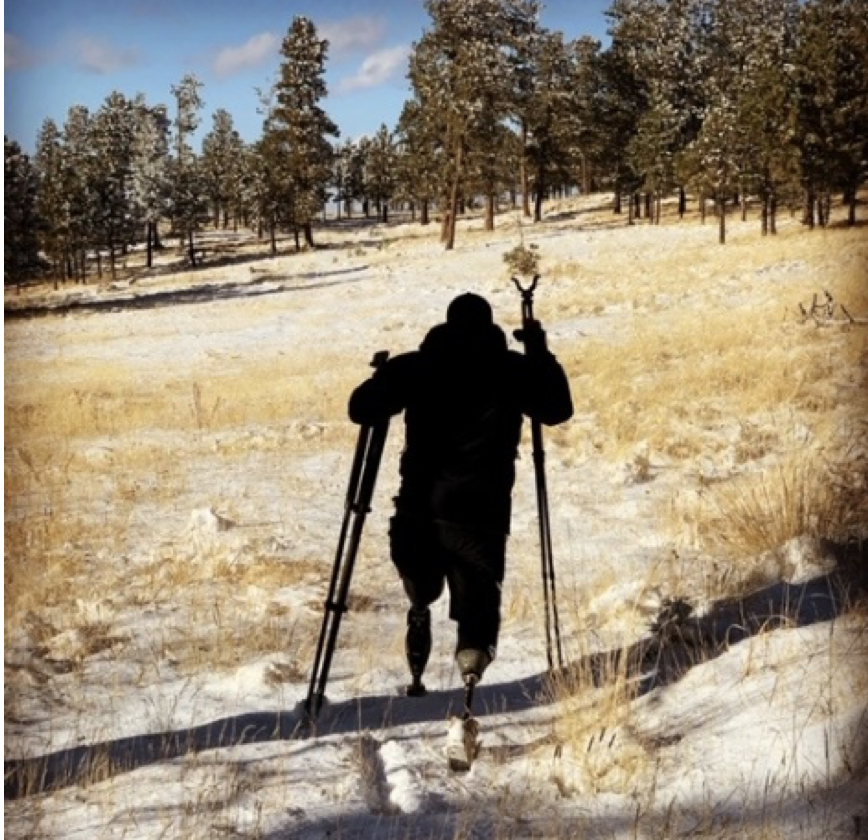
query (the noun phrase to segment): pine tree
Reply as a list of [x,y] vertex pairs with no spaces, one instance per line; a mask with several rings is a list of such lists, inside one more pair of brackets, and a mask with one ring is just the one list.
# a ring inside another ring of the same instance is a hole
[[743,29],[741,52],[742,71],[739,94],[739,122],[742,140],[742,189],[758,195],[761,202],[761,228],[763,234],[776,233],[776,212],[779,200],[795,181],[798,161],[795,142],[796,94],[792,71],[795,45],[798,4],[795,0],[743,0],[740,4]]
[[91,123],[91,148],[97,162],[92,172],[91,187],[95,198],[93,232],[98,250],[105,248],[108,252],[112,278],[116,278],[116,256],[134,242],[136,229],[140,220],[135,215],[136,206],[133,201],[133,186],[132,166],[136,125],[136,115],[132,104],[120,93],[115,91],[108,96]]
[[149,106],[141,94],[134,102],[135,135],[133,140],[132,183],[133,199],[138,215],[145,224],[146,266],[152,268],[154,249],[160,247],[159,232],[159,222],[167,214],[169,206],[170,176],[169,139],[170,123],[165,106]]
[[202,148],[201,166],[205,190],[212,209],[214,227],[228,227],[230,215],[235,215],[237,225],[237,207],[236,198],[239,193],[243,155],[243,142],[239,134],[235,129],[232,116],[224,109],[218,109],[213,115],[213,128],[203,139]]
[[601,43],[587,35],[574,41],[571,49],[574,63],[572,105],[576,112],[577,131],[573,155],[578,171],[582,192],[588,194],[595,189],[597,173],[602,171],[607,145],[606,133],[604,129],[605,121],[601,52]]
[[192,137],[200,122],[199,112],[204,104],[199,94],[202,85],[194,75],[186,75],[177,86],[172,86],[172,93],[175,99],[175,110],[173,146],[174,157],[171,162],[171,204],[170,213],[174,231],[182,245],[186,242],[189,264],[195,268],[197,264],[194,235],[207,218],[207,204],[200,162],[190,144]]
[[332,172],[330,186],[335,189],[334,198],[338,220],[340,220],[345,207],[349,219],[352,213],[352,204],[353,198],[351,193],[350,178],[350,162],[352,158],[354,147],[352,140],[347,140],[335,146],[332,162]]
[[[280,227],[296,222],[292,214],[295,204],[295,188],[289,172],[285,150],[277,134],[266,130],[254,146],[252,157],[252,167],[253,175],[250,185],[250,189],[254,213],[260,229],[268,232],[271,255],[277,255],[277,232]],[[296,250],[299,249],[298,227],[295,225]]]
[[57,286],[58,279],[65,279],[73,245],[70,228],[70,201],[73,197],[68,193],[69,179],[62,134],[53,119],[46,119],[43,123],[37,138],[34,164],[38,181],[37,203],[36,212],[42,223],[38,234],[38,246],[50,261]]
[[576,68],[571,51],[564,43],[561,33],[542,32],[535,37],[531,55],[530,79],[530,95],[526,98],[521,116],[521,124],[524,130],[524,153],[528,162],[530,177],[527,182],[535,197],[533,219],[538,223],[542,217],[542,203],[550,188],[567,177],[567,172],[573,162],[573,154],[578,145],[582,123],[581,114],[576,98]]
[[441,147],[435,121],[428,119],[417,100],[409,100],[404,103],[397,127],[399,155],[397,163],[398,175],[398,194],[410,202],[414,211],[418,203],[421,225],[430,224],[430,206],[442,190],[440,185],[443,168]]
[[427,0],[426,8],[432,20],[432,27],[424,33],[411,58],[410,77],[416,99],[427,120],[436,125],[445,154],[446,188],[443,237],[447,250],[454,247],[459,202],[465,192],[468,161],[474,143],[483,146],[491,141],[493,127],[508,115],[512,99],[513,76],[508,58],[509,51],[513,48],[512,31],[535,5],[521,0]]
[[388,222],[388,206],[394,195],[396,186],[395,172],[397,153],[392,135],[384,123],[368,144],[366,164],[366,175],[367,193],[373,202],[383,223]]
[[362,138],[359,142],[354,143],[351,148],[348,161],[346,189],[347,200],[346,204],[347,214],[351,215],[354,201],[363,203],[367,217],[368,202],[366,196],[365,172],[366,164],[366,138]]
[[632,168],[640,179],[647,196],[653,198],[651,221],[659,222],[662,198],[678,185],[680,189],[679,211],[683,215],[685,202],[683,184],[678,183],[677,157],[698,134],[702,110],[702,88],[699,82],[705,75],[705,54],[702,46],[705,4],[702,0],[675,0],[666,4],[650,3],[632,11],[641,15],[641,21],[634,19],[631,26],[640,38],[628,54],[635,78],[640,79],[645,91],[645,107],[638,116],[635,134],[629,142],[627,152]]
[[4,135],[4,285],[14,284],[19,286],[38,271],[39,265],[37,238],[37,204],[38,176],[35,168],[28,155],[24,154],[19,145]]
[[601,124],[607,139],[606,164],[612,175],[615,197],[614,212],[621,213],[621,196],[625,194],[629,197],[630,223],[633,219],[634,201],[638,202],[637,193],[642,184],[642,175],[636,170],[630,149],[639,128],[641,116],[647,109],[649,93],[647,83],[643,73],[643,58],[647,51],[647,45],[651,37],[648,24],[657,18],[656,3],[652,0],[615,0],[605,14],[609,19],[610,47],[601,58],[600,64],[602,85],[601,98]]
[[704,196],[713,196],[718,222],[720,243],[724,245],[726,238],[727,205],[733,196],[743,197],[750,183],[756,157],[749,123],[745,121],[746,93],[753,83],[749,67],[751,20],[747,10],[750,0],[717,0],[710,10],[704,54],[706,72],[703,79],[703,105],[702,123],[697,136],[680,156],[678,168]]
[[848,223],[855,223],[856,196],[859,184],[865,181],[868,156],[868,80],[865,68],[868,61],[868,2],[864,0],[808,0],[801,9],[798,46],[795,62],[799,95],[798,106],[798,140],[801,156],[801,174],[805,199],[804,221],[812,228],[818,215],[821,224],[827,224],[832,190],[842,189],[848,204]]
[[94,235],[97,225],[96,217],[99,211],[94,188],[94,181],[100,164],[94,152],[92,141],[92,131],[93,117],[85,106],[75,105],[69,109],[63,129],[62,160],[62,192],[65,204],[64,240],[66,244],[67,276],[86,284],[88,265],[87,255],[89,249],[95,249],[98,244]]
[[296,227],[302,229],[308,246],[313,247],[312,222],[327,200],[326,189],[330,180],[333,151],[328,137],[338,137],[338,129],[319,104],[328,92],[324,80],[328,43],[319,39],[315,26],[307,17],[295,17],[281,45],[282,61],[274,88],[274,102],[266,121],[267,144],[270,154],[285,157],[285,172],[292,185],[285,198],[293,203],[282,215]]

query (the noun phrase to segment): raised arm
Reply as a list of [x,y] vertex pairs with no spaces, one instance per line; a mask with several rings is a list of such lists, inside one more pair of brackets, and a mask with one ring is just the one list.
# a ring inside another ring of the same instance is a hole
[[414,373],[418,367],[418,353],[407,353],[389,360],[377,370],[373,376],[358,386],[352,393],[349,403],[349,417],[355,423],[362,425],[371,425],[401,412],[406,407],[411,387],[414,381]]

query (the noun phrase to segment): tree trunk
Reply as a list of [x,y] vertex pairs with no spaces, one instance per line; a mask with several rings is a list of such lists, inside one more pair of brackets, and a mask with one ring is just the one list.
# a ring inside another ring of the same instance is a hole
[[310,220],[303,225],[303,230],[305,241],[307,245],[310,249],[314,249],[315,245],[314,242],[312,229],[312,225]]
[[459,190],[462,173],[463,157],[463,139],[458,144],[455,165],[455,170],[449,199],[448,220],[448,224],[446,234],[445,250],[450,250],[454,249],[459,198]]
[[149,221],[146,226],[146,267],[149,269],[153,267],[153,251],[154,231],[155,225],[153,222]]
[[526,125],[522,124],[521,131],[521,144],[520,171],[520,178],[522,198],[522,213],[525,218],[531,217],[530,202],[530,198],[529,179],[525,152],[527,144],[527,129]]
[[276,228],[276,220],[272,217],[269,222],[269,230],[270,252],[272,257],[277,255]]
[[622,211],[622,198],[620,190],[616,189],[614,196],[613,205],[613,213],[621,215]]
[[719,195],[717,199],[717,205],[719,225],[719,244],[725,244],[726,238],[726,200],[723,195]]
[[582,153],[580,158],[581,162],[582,195],[587,196],[591,191],[591,185],[590,172],[585,155]]
[[542,206],[544,193],[547,187],[545,182],[546,178],[543,165],[540,162],[537,172],[536,194],[535,195],[533,221],[538,224],[542,219]]
[[773,191],[769,197],[769,232],[774,236],[777,232],[776,222],[777,200],[775,192]]
[[815,202],[815,198],[812,190],[806,190],[804,198],[804,205],[802,223],[806,225],[809,229],[813,230],[815,223],[815,214],[814,210]]
[[197,263],[195,251],[194,235],[192,229],[188,231],[188,252],[190,264],[193,268],[197,267]]
[[679,187],[679,202],[678,206],[679,218],[683,219],[686,213],[687,207],[687,201],[686,192],[683,185]]
[[486,199],[485,231],[493,231],[495,228],[495,197],[493,194],[489,194]]
[[421,203],[420,216],[420,225],[428,225],[430,222],[430,207],[428,199],[424,199]]
[[768,235],[769,231],[769,208],[770,198],[767,193],[762,196],[761,217],[761,234],[764,236]]

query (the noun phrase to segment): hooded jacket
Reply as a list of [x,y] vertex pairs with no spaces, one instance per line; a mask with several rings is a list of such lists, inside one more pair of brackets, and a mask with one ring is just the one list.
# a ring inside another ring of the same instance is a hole
[[546,348],[526,356],[508,349],[504,332],[493,323],[468,325],[448,322],[432,328],[418,350],[391,358],[353,392],[349,405],[350,419],[359,424],[373,424],[405,411],[405,444],[400,463],[401,485],[396,501],[397,512],[480,530],[508,533],[511,515],[511,495],[523,416],[527,416],[551,426],[571,418],[573,409],[568,382],[561,365]]

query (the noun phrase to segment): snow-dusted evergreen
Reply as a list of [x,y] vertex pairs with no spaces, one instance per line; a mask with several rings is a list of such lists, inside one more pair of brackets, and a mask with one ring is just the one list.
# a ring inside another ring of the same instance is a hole
[[[521,201],[525,214],[538,222],[543,198],[611,187],[615,212],[658,221],[662,199],[676,192],[683,215],[688,197],[714,209],[723,243],[728,212],[756,201],[762,234],[775,233],[779,209],[800,207],[806,225],[826,225],[832,195],[845,196],[850,224],[856,223],[858,187],[865,182],[868,155],[867,0],[671,0],[614,0],[607,12],[612,40],[607,50],[588,36],[571,41],[540,26],[536,0],[429,0],[429,21],[409,57],[407,100],[396,126],[384,126],[373,136],[336,141],[339,131],[322,107],[328,46],[309,19],[296,17],[284,38],[276,76],[261,95],[264,120],[261,138],[248,146],[235,133],[231,114],[218,106],[199,153],[190,145],[203,105],[199,80],[189,76],[173,88],[170,108],[113,93],[96,115],[74,105],[62,129],[48,120],[37,139],[34,163],[40,176],[34,234],[56,280],[84,280],[99,258],[138,242],[155,248],[163,222],[184,240],[191,265],[198,261],[192,237],[209,215],[215,224],[252,225],[275,246],[278,232],[289,229],[313,245],[312,222],[337,202],[343,215],[387,213],[391,204],[406,204],[423,225],[439,210],[446,249],[454,248],[456,219],[473,202],[486,207],[486,227],[491,230],[504,203]],[[121,148],[132,149],[132,158],[123,164]]]
[[305,17],[297,17],[293,21],[282,43],[281,52],[282,60],[273,90],[273,101],[267,115],[263,137],[269,158],[279,158],[278,169],[287,180],[285,202],[281,212],[290,228],[303,231],[307,245],[313,247],[312,221],[319,215],[326,198],[326,188],[330,179],[333,151],[329,138],[338,136],[339,130],[320,105],[327,92],[324,77],[328,43],[320,38],[313,23]]
[[4,137],[4,262],[7,282],[16,283],[27,278],[38,266],[38,250],[36,234],[37,216],[38,174],[29,156],[23,153],[18,143]]

